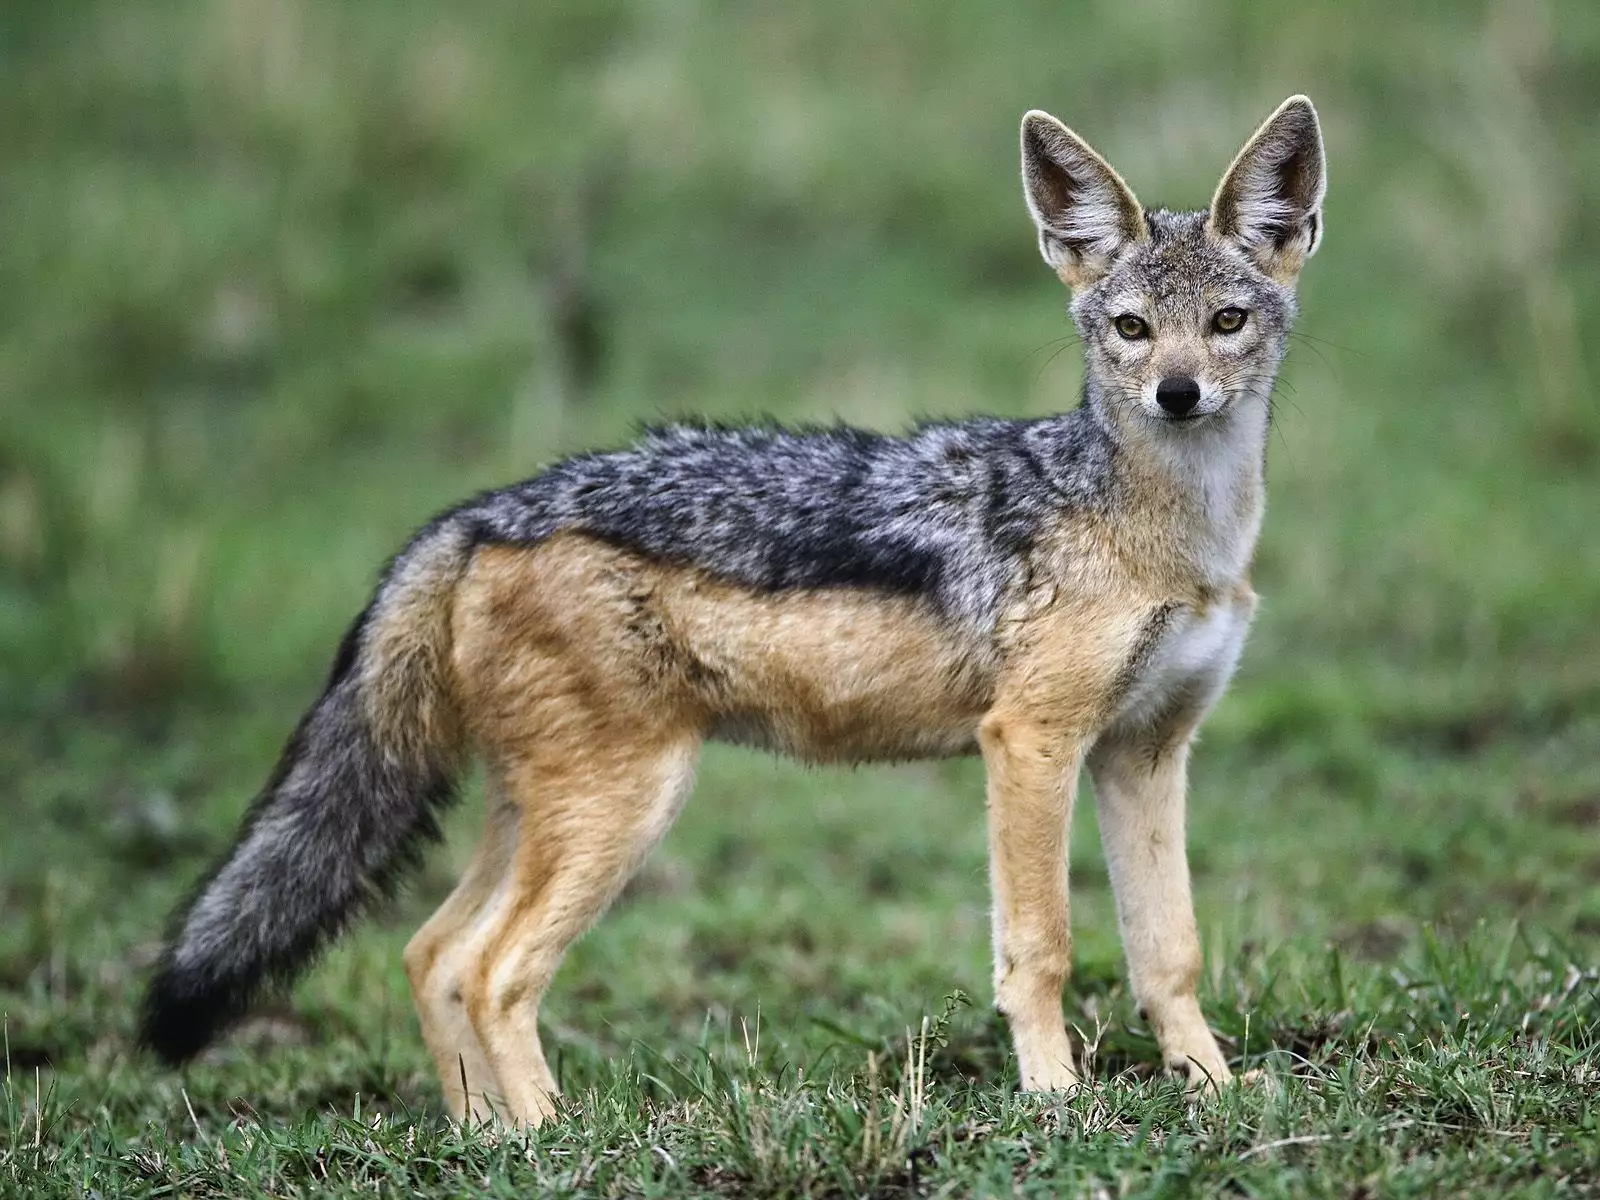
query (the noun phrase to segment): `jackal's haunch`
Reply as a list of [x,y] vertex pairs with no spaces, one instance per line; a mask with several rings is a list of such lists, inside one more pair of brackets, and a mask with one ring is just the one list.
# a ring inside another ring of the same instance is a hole
[[535,1123],[553,1111],[555,1084],[541,1048],[537,1008],[566,948],[604,909],[675,818],[705,738],[738,741],[825,763],[981,753],[987,767],[996,1003],[1009,1019],[1025,1088],[1062,1089],[1078,1080],[1060,1003],[1070,960],[1066,838],[1080,768],[1091,770],[1133,991],[1170,1066],[1196,1085],[1226,1081],[1230,1070],[1195,1000],[1201,963],[1184,848],[1185,767],[1193,733],[1231,675],[1256,603],[1247,579],[1261,518],[1269,397],[1295,310],[1294,280],[1323,233],[1324,157],[1313,105],[1296,96],[1277,109],[1233,161],[1205,212],[1146,210],[1102,157],[1050,115],[1030,111],[1022,122],[1022,177],[1044,259],[1073,291],[1071,313],[1089,361],[1082,405],[1057,417],[928,423],[899,438],[851,429],[664,427],[625,451],[581,455],[438,516],[389,564],[230,852],[179,914],[150,991],[144,1036],[168,1060],[193,1055],[270,980],[291,977],[416,855],[471,753],[488,764],[487,834],[463,880],[405,951],[422,1028],[453,1112]]

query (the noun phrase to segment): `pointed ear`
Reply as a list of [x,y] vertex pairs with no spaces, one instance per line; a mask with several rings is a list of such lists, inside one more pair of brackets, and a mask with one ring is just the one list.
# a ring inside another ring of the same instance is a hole
[[1247,142],[1225,174],[1211,204],[1208,227],[1213,234],[1242,248],[1268,275],[1284,283],[1291,282],[1320,243],[1323,230],[1322,206],[1326,187],[1325,161],[1317,113],[1308,98],[1296,95],[1285,101]]
[[1049,114],[1036,110],[1026,113],[1021,126],[1022,172],[1026,201],[1038,231],[1043,258],[1071,288],[1079,289],[1101,279],[1124,247],[1149,236],[1141,205],[1119,175],[1084,141]]

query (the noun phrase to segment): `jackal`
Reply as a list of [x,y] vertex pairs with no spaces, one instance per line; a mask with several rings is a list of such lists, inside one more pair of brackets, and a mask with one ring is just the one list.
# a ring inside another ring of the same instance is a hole
[[1270,395],[1294,314],[1296,275],[1321,239],[1324,157],[1315,109],[1299,95],[1279,106],[1231,163],[1206,211],[1146,210],[1106,160],[1049,114],[1029,111],[1021,125],[1023,187],[1044,259],[1068,286],[1088,366],[1080,407],[1044,419],[936,421],[897,438],[848,428],[666,426],[624,451],[583,454],[439,515],[390,562],[229,853],[180,912],[149,992],[144,1039],[169,1061],[193,1055],[270,980],[290,977],[417,856],[470,753],[487,763],[487,832],[462,881],[404,951],[423,1032],[453,1114],[535,1124],[553,1112],[556,1084],[540,1046],[538,1005],[567,947],[599,916],[675,818],[707,737],[760,746],[810,761],[852,763],[980,753],[986,765],[996,1003],[1010,1023],[1024,1089],[1063,1089],[1079,1081],[1061,1007],[1070,956],[1066,839],[1080,768],[1090,769],[1133,992],[1170,1067],[1198,1087],[1228,1080],[1229,1068],[1195,998],[1201,963],[1185,850],[1185,776],[1191,738],[1232,673],[1256,604],[1248,576],[1261,522]]

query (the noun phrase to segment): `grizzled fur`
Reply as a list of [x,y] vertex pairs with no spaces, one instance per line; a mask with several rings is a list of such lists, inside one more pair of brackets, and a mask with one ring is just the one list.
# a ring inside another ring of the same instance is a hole
[[[573,456],[524,482],[484,494],[434,519],[387,567],[375,597],[347,635],[323,695],[304,717],[230,853],[178,915],[148,996],[145,1040],[175,1061],[197,1052],[271,978],[292,976],[374,896],[384,892],[435,829],[465,749],[451,649],[456,589],[475,563],[579,534],[661,568],[682,568],[742,594],[877,597],[882,619],[921,637],[907,604],[970,660],[1002,661],[1000,621],[1017,595],[1047,576],[1046,592],[1067,588],[1075,564],[1061,562],[1062,546],[1100,555],[1085,571],[1126,584],[1128,546],[1164,559],[1158,574],[1174,599],[1126,585],[1146,633],[1128,642],[1118,607],[1088,608],[1082,646],[1107,655],[1134,644],[1116,677],[1128,728],[1203,710],[1227,679],[1254,602],[1246,579],[1259,523],[1269,396],[1295,311],[1294,276],[1321,238],[1322,156],[1314,111],[1302,97],[1281,106],[1235,160],[1207,211],[1145,211],[1122,180],[1089,146],[1046,113],[1028,113],[1022,128],[1024,190],[1044,258],[1073,289],[1072,318],[1085,344],[1089,370],[1080,407],[1042,419],[933,422],[896,437],[846,427],[798,430],[682,424],[649,431],[630,449]],[[1046,972],[1010,987],[1025,1086],[1056,1086],[1073,1076]],[[1227,1070],[1197,1013],[1187,966],[1152,995],[1165,1055],[1214,1081]],[[1191,412],[1173,413],[1158,398],[1158,385],[1179,378],[1199,396]],[[1179,906],[1168,923],[1183,947],[1194,942],[1192,914]],[[986,756],[1018,753],[1002,736],[991,709]],[[1039,682],[1064,664],[1051,661],[1018,673]],[[1113,712],[1105,696],[1085,699],[1083,711]],[[1245,314],[1237,327],[1218,326],[1224,309]],[[1023,968],[997,940],[1004,971]],[[467,1097],[451,1095],[457,1114],[473,1110]],[[512,1110],[537,1118],[537,1099]]]

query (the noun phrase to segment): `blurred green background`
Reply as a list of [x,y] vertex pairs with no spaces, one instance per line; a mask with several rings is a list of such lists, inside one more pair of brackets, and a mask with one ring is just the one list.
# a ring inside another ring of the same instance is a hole
[[[1330,162],[1326,243],[1303,277],[1301,332],[1286,364],[1271,452],[1269,515],[1254,580],[1265,601],[1242,669],[1197,754],[1192,826],[1203,927],[1220,961],[1286,938],[1390,962],[1423,935],[1518,919],[1588,949],[1600,945],[1600,354],[1600,5],[1532,0],[1463,4],[853,4],[226,0],[141,4],[9,3],[0,14],[0,769],[8,784],[0,856],[0,999],[38,1062],[123,1061],[136,982],[166,907],[223,845],[388,553],[435,510],[473,490],[525,476],[566,451],[623,442],[640,421],[690,414],[835,420],[897,430],[919,415],[1050,413],[1074,405],[1081,373],[1059,286],[1038,258],[1016,177],[1019,114],[1043,106],[1088,137],[1151,206],[1201,207],[1235,149],[1285,95],[1304,90],[1320,107]],[[864,1013],[873,987],[896,1013],[956,984],[987,1000],[981,778],[976,764],[814,774],[720,749],[708,756],[701,793],[621,911],[580,948],[551,1005],[603,1055],[637,1036],[670,1044],[715,1005],[826,1003]],[[398,917],[374,927],[310,983],[302,1007],[328,1036],[370,1037],[374,971],[414,1094],[431,1094],[394,953],[469,847],[472,805]],[[1119,952],[1089,811],[1074,847],[1081,963],[1113,990]]]

